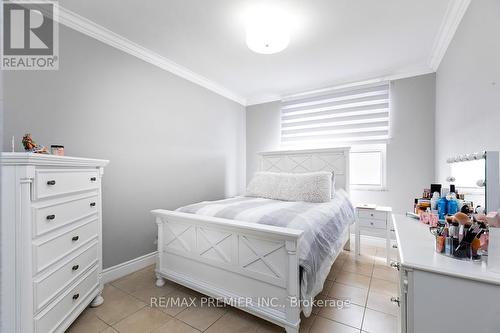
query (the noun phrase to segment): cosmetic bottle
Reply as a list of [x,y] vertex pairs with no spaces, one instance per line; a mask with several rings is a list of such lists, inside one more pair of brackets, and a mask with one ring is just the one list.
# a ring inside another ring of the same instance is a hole
[[438,201],[437,206],[439,218],[440,220],[444,220],[447,213],[447,200],[445,196],[442,196]]
[[440,198],[439,192],[434,192],[431,199],[431,211],[437,211],[438,209],[438,202]]
[[450,191],[447,196],[446,198],[447,200],[447,214],[452,215],[456,214],[458,211],[458,202],[457,197],[455,191],[455,185],[450,185]]

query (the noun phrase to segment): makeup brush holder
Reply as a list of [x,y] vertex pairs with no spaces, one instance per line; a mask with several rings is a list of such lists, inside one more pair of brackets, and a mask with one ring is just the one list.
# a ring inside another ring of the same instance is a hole
[[465,242],[461,242],[456,238],[439,236],[435,236],[435,250],[437,253],[461,260],[473,260],[477,259],[477,254],[475,259],[473,255],[472,244]]
[[464,260],[472,260],[472,247],[471,243],[464,242],[458,243],[457,241],[457,246],[453,248],[453,257]]

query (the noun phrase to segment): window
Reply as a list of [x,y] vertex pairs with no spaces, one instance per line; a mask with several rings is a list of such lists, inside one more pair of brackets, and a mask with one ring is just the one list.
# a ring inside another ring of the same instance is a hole
[[386,171],[386,146],[379,144],[380,145],[360,146],[355,146],[351,148],[350,161],[350,184],[352,189],[377,190],[381,190],[385,189],[386,183],[385,179]]
[[298,149],[319,148],[347,146],[351,147],[350,166],[350,183],[352,189],[361,189],[384,190],[386,185],[386,147],[387,141],[390,137],[390,82],[378,82],[376,83],[352,86],[339,89],[331,89],[319,91],[312,93],[304,93],[284,98],[281,105],[281,146],[285,149]]

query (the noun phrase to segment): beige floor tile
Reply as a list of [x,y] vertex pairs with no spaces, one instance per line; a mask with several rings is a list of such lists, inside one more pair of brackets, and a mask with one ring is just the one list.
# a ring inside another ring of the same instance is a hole
[[193,294],[178,290],[175,290],[169,294],[163,299],[159,299],[158,306],[155,304],[152,306],[172,316],[176,316],[190,305],[192,299],[197,298]]
[[355,262],[349,262],[345,263],[341,270],[345,271],[355,273],[368,276],[371,276],[374,268],[373,263],[362,262],[358,262],[354,261]]
[[155,285],[145,288],[141,288],[130,294],[137,298],[145,303],[150,306],[153,306],[158,303],[160,298],[164,298],[166,297],[175,290],[173,286],[167,283],[162,287],[156,287]]
[[232,308],[228,311],[219,319],[204,332],[209,333],[253,333],[259,328],[259,323],[254,316],[237,309]]
[[172,317],[163,312],[153,308],[145,307],[140,310],[118,322],[113,327],[121,333],[125,333],[152,332],[160,327],[172,318]]
[[188,307],[181,312],[175,317],[180,320],[181,320],[187,324],[196,328],[199,330],[204,331],[214,323],[220,318],[228,311],[229,307],[221,307],[207,306],[206,304],[202,305],[196,304],[196,306],[192,306]]
[[177,319],[173,318],[163,325],[158,329],[153,332],[156,333],[199,333],[202,332],[192,327]]
[[115,329],[110,326],[107,326],[109,327],[100,333],[119,333],[119,332],[115,330]]
[[332,267],[326,279],[329,281],[334,281],[338,275],[342,270],[341,268],[336,268],[332,266]]
[[367,289],[369,288],[371,278],[364,275],[353,273],[343,271],[343,272],[339,273],[335,280],[336,282],[360,288]]
[[373,277],[379,279],[387,280],[388,281],[395,282],[395,284],[398,280],[398,272],[394,269],[390,267],[385,266],[375,265],[374,269],[373,270]]
[[90,308],[86,308],[82,313],[75,321],[67,330],[66,332],[71,333],[95,333],[102,332],[108,328],[109,326],[103,321],[96,316],[94,309]]
[[[260,325],[255,333],[286,333],[285,329],[284,328],[269,322],[268,323]],[[306,333],[308,332],[303,332]]]
[[131,294],[139,290],[143,289],[147,289],[155,286],[156,278],[154,272],[148,269],[144,269],[133,273],[119,279],[115,281],[111,282],[112,285],[126,292]]
[[353,304],[349,304],[351,305],[342,308],[332,307],[325,307],[321,309],[318,315],[319,316],[327,318],[343,324],[351,326],[360,329],[362,324],[363,319],[364,307]]
[[359,329],[354,328],[322,317],[317,317],[313,323],[309,333],[359,333]]
[[369,309],[366,309],[365,314],[362,330],[366,332],[371,333],[397,333],[397,317],[387,314]]
[[146,304],[129,295],[117,288],[111,285],[105,285],[103,292],[104,303],[98,307],[93,309],[98,317],[105,322],[110,325],[114,324],[124,318],[144,307]]
[[354,255],[354,251],[351,255],[350,253],[348,259],[346,259],[345,263],[351,262],[368,263],[373,264],[375,259],[375,257],[370,255],[365,255],[367,254],[362,253],[359,255]]
[[352,303],[362,306],[365,306],[368,293],[368,289],[359,288],[348,285],[342,284],[343,283],[334,282],[332,286],[327,293],[330,297],[341,300],[348,300]]
[[396,316],[398,315],[399,307],[394,303],[390,301],[391,296],[370,291],[368,297],[367,306],[368,308],[382,312]]
[[397,283],[392,282],[385,280],[374,278],[372,278],[370,286],[370,291],[390,296],[397,296],[398,294],[398,287]]

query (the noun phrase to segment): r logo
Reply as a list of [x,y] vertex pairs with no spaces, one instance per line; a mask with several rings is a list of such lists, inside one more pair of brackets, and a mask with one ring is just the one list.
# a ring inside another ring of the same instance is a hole
[[4,46],[4,55],[52,55],[54,42],[53,37],[54,24],[52,19],[53,15],[53,4],[49,3],[38,3],[40,4],[28,3],[22,5],[18,3],[4,3],[4,32],[3,36]]

